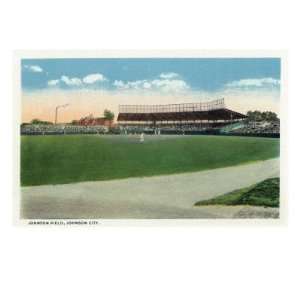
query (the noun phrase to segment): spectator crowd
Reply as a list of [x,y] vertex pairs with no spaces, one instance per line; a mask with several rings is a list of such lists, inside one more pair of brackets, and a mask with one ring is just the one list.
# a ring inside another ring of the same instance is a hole
[[63,134],[104,134],[108,132],[108,127],[99,125],[91,126],[69,125],[53,125],[31,124],[27,124],[29,125],[25,125],[21,126],[21,134],[26,135],[43,135],[58,134],[56,135]]

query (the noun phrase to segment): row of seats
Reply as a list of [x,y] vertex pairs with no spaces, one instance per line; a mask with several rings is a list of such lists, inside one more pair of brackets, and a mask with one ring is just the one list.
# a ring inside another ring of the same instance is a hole
[[108,127],[99,125],[94,126],[90,126],[68,125],[23,125],[25,126],[21,126],[21,134],[29,135],[42,134],[76,134],[83,133],[81,134],[90,133],[96,133],[103,134],[108,132]]

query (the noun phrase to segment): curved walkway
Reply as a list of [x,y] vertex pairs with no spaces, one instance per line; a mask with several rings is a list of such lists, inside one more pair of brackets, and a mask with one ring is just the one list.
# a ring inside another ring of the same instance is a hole
[[193,207],[195,202],[207,199],[241,188],[246,187],[268,178],[279,176],[279,158],[236,166],[205,171],[172,175],[104,181],[86,182],[70,184],[23,187],[21,191],[22,198],[21,205],[21,211],[22,217],[28,219],[65,218],[151,218],[210,218],[233,217],[234,210],[228,211],[229,207],[223,209],[224,213],[216,207],[209,209],[209,207]]

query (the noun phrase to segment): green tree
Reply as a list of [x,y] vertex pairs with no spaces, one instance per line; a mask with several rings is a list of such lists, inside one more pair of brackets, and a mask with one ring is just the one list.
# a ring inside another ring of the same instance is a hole
[[266,114],[266,120],[271,121],[278,121],[279,119],[276,113],[269,111],[267,111]]
[[114,118],[114,113],[112,111],[105,109],[104,112],[104,118],[108,120],[111,120],[111,122]]
[[276,113],[269,111],[265,111],[263,112],[259,111],[255,110],[257,111],[248,111],[246,115],[247,115],[247,121],[279,121],[279,119]]
[[40,124],[41,122],[41,120],[37,119],[33,119],[31,122],[31,124]]
[[37,118],[33,119],[31,122],[31,124],[40,125],[49,125],[54,123],[47,121],[43,121]]

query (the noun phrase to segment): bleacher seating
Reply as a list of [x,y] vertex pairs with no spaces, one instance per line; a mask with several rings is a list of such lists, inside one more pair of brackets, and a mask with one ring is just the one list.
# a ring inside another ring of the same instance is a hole
[[243,122],[239,122],[235,123],[223,126],[220,130],[221,133],[230,133],[230,132],[238,130],[244,127],[245,127],[245,123]]
[[235,123],[226,125],[222,124],[206,124],[204,127],[203,124],[168,124],[156,126],[142,125],[121,125],[110,128],[102,125],[85,126],[79,125],[52,125],[30,124],[21,126],[21,135],[47,135],[82,134],[104,134],[108,133],[113,134],[141,134],[142,132],[146,134],[216,134],[252,136],[279,136],[280,132],[280,122],[237,122]]
[[21,134],[28,135],[36,135],[65,134],[103,134],[108,132],[108,127],[99,125],[91,126],[68,125],[34,125],[31,124],[27,125],[21,126]]

